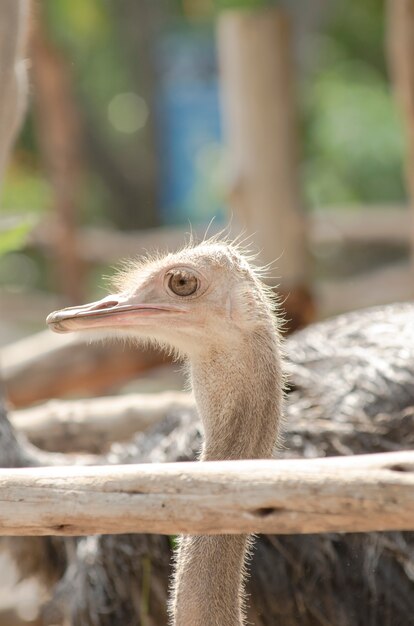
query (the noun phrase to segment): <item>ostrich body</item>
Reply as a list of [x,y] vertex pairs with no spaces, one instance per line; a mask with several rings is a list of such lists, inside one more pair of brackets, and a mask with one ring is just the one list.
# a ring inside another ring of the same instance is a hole
[[[190,380],[204,431],[201,460],[248,459],[271,457],[276,443],[281,414],[283,381],[279,348],[279,337],[272,303],[259,277],[236,247],[221,242],[213,241],[186,248],[178,253],[132,266],[121,274],[116,281],[117,292],[97,302],[80,307],[73,307],[52,313],[48,318],[49,327],[58,332],[89,330],[154,341],[173,350],[188,359]],[[182,536],[177,553],[171,604],[172,623],[178,626],[240,626],[244,623],[243,600],[244,567],[249,540],[246,536],[223,535],[207,537]]]

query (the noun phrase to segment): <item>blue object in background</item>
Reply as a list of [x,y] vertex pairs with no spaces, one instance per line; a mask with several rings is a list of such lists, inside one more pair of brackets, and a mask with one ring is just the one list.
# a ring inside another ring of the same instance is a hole
[[161,196],[160,201],[162,222],[169,224],[205,222],[215,216],[222,217],[224,213],[221,188],[222,138],[220,118],[218,76],[213,31],[182,29],[164,36],[157,49],[160,74],[158,85],[157,112],[158,143],[160,167]]

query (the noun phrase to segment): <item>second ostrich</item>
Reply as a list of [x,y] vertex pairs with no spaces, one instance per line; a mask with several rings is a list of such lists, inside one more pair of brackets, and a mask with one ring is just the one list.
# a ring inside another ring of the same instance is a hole
[[[50,314],[47,322],[56,333],[81,330],[154,341],[186,358],[189,364],[189,376],[204,430],[204,438],[200,460],[250,459],[271,457],[277,440],[282,411],[283,383],[278,331],[273,302],[256,271],[236,246],[214,240],[194,246],[189,246],[177,253],[132,264],[117,277],[115,293],[91,304],[63,309]],[[244,624],[243,580],[250,538],[240,535],[186,536],[181,538],[177,553],[170,609],[174,626],[240,626]]]

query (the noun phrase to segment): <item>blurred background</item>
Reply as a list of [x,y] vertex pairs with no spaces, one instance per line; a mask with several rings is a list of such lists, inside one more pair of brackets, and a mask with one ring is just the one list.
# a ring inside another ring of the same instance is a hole
[[[106,281],[122,258],[180,247],[191,229],[200,238],[224,228],[233,237],[243,232],[261,264],[271,263],[268,282],[280,294],[289,331],[338,313],[414,297],[414,14],[410,0],[84,0],[38,0],[31,3],[25,56],[29,75],[29,101],[24,124],[9,159],[2,183],[0,211],[0,357],[2,382],[12,421],[27,410],[27,425],[37,411],[54,419],[45,428],[49,435],[60,418],[66,425],[78,410],[57,402],[28,408],[48,399],[182,388],[182,375],[156,352],[142,352],[115,345],[85,345],[76,336],[58,336],[44,329],[46,314],[58,308],[104,296]],[[26,582],[11,591],[10,585],[18,576],[9,562],[2,561],[0,576],[0,622],[6,624],[44,624],[38,616],[39,591]],[[0,21],[0,80],[2,76],[1,44],[7,40],[9,25]]]
[[373,304],[410,298],[414,293],[410,260],[413,238],[404,173],[411,178],[406,141],[413,123],[403,102],[406,49],[393,50],[392,39],[400,40],[390,12],[381,0],[300,0],[273,3],[259,0],[90,0],[75,3],[68,0],[43,0],[32,5],[27,56],[29,60],[30,102],[25,123],[7,169],[2,189],[1,222],[7,227],[8,239],[3,238],[0,270],[1,344],[43,328],[45,315],[54,308],[101,296],[105,287],[100,277],[111,273],[119,258],[142,253],[145,249],[178,247],[191,228],[202,236],[229,225],[230,233],[246,232],[262,263],[274,262],[271,283],[280,287],[291,329],[336,313]]

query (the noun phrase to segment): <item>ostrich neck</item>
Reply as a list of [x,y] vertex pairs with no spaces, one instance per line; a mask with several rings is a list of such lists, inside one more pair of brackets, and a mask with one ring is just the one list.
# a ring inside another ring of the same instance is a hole
[[241,344],[228,349],[214,348],[197,360],[191,362],[191,380],[198,411],[203,424],[204,438],[201,460],[215,460],[264,458],[272,456],[277,434],[281,410],[282,385],[279,352],[277,338],[271,335],[270,329],[268,333],[257,333],[245,339]]
[[[282,400],[282,383],[277,338],[269,332],[268,336],[253,336],[234,349],[213,348],[201,358],[191,362],[191,376],[193,389],[204,430],[204,441],[201,456],[201,461],[232,459],[266,458],[272,455],[277,436]],[[244,624],[242,596],[243,592],[244,565],[249,543],[249,537],[238,535],[221,535],[217,536],[183,537],[177,555],[172,612],[175,626],[240,626]]]

